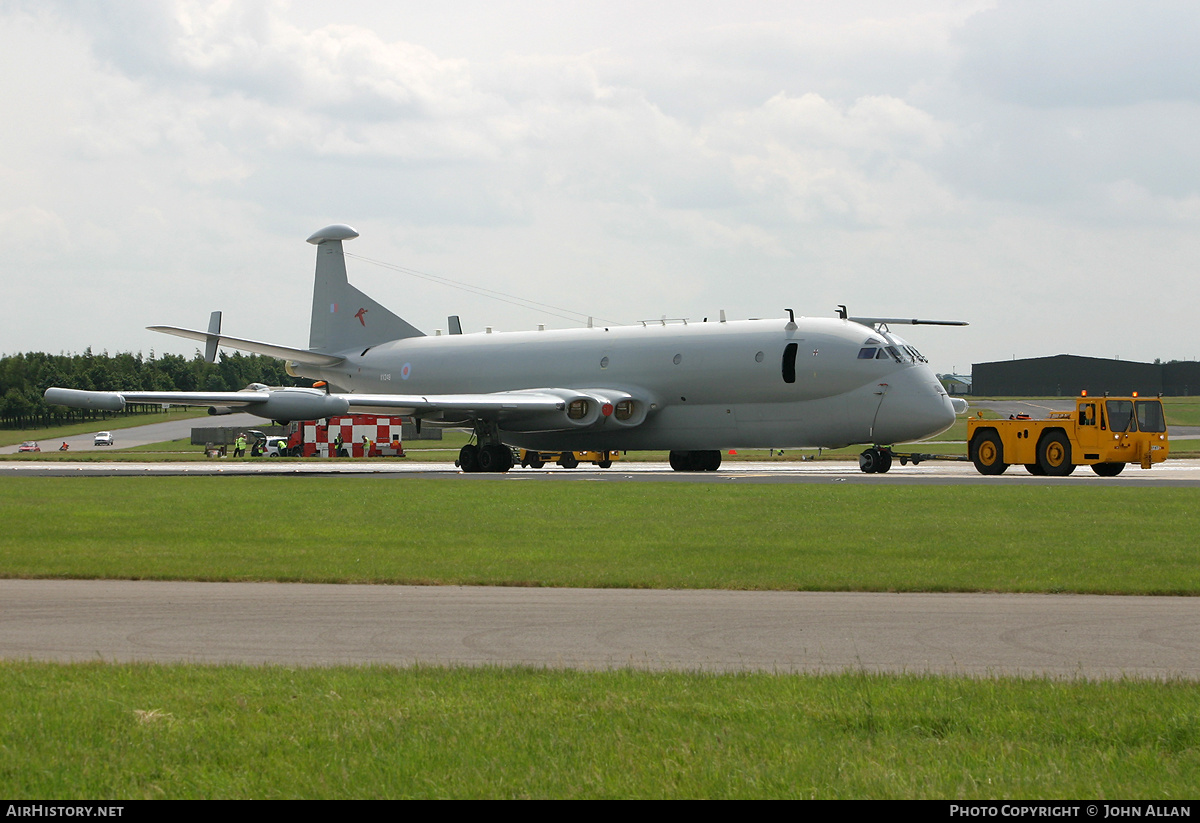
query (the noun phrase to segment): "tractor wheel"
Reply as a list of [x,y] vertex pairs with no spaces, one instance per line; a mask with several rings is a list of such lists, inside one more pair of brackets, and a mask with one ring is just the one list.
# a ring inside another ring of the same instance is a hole
[[998,434],[993,429],[977,434],[971,442],[971,458],[978,472],[985,475],[998,475],[1004,473],[1008,467],[1007,463],[1003,462],[1003,446]]

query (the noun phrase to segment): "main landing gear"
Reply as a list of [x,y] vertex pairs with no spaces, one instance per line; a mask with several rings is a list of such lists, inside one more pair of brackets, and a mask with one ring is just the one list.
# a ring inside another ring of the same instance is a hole
[[494,423],[481,422],[476,425],[475,434],[480,444],[469,443],[461,448],[456,464],[466,473],[485,472],[493,472],[504,473],[513,468],[514,460],[512,450],[499,441],[498,430]]
[[469,444],[461,448],[457,464],[465,472],[506,472],[513,467],[514,462],[511,450],[502,444],[495,444],[480,446],[473,444]]
[[874,446],[863,451],[859,457],[860,470],[865,473],[885,473],[889,471],[892,465],[893,455],[890,448]]
[[716,471],[720,468],[722,456],[720,450],[702,450],[700,451],[670,451],[669,456],[669,464],[674,471]]

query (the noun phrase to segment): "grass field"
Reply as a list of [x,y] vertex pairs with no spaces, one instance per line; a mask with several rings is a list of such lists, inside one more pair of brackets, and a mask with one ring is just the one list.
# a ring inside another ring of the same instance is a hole
[[[61,665],[0,662],[0,795],[15,799],[462,797],[698,797],[1187,799],[1200,794],[1200,687],[1197,683],[893,676],[854,673],[820,676],[482,669]],[[1193,490],[1102,486],[934,486],[521,483],[489,478],[349,477],[0,478],[0,576],[87,577],[775,589],[1021,591],[1200,594],[1200,515]]]
[[619,671],[594,673],[521,669],[353,668],[313,669],[0,663],[0,789],[8,798],[628,798],[1009,798],[1164,799],[1195,797],[1200,790],[1200,691],[1191,683],[1101,682],[878,676],[859,673],[826,676],[716,675]]
[[749,487],[723,484],[506,482],[497,478],[265,477],[0,478],[0,576],[122,578],[797,590],[1077,592],[1133,594],[1200,594],[1200,565],[1195,562],[1200,536],[1200,514],[1193,489],[1092,486],[862,486],[832,483]]

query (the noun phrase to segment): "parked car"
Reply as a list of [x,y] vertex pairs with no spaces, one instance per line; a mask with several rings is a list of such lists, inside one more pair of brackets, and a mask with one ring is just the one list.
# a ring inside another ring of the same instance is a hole
[[94,446],[110,446],[114,445],[114,440],[111,432],[104,431],[106,432],[100,432],[95,435],[94,442]]
[[264,447],[264,452],[267,456],[272,457],[291,456],[289,449],[289,437],[285,436],[277,436],[271,435],[266,437],[266,443]]
[[19,446],[18,452],[40,452],[41,450],[37,442],[33,441],[25,441]]

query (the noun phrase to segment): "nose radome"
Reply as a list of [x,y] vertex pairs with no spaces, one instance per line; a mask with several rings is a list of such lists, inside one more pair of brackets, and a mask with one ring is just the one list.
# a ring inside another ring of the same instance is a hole
[[949,398],[934,376],[926,369],[910,369],[902,374],[895,375],[879,407],[873,436],[876,443],[887,444],[917,440],[931,437],[949,428],[955,421],[955,410]]

